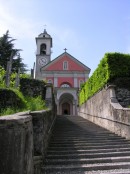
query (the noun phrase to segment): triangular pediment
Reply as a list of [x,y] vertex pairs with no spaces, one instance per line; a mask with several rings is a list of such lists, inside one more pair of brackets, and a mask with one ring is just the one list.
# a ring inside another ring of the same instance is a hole
[[78,60],[69,54],[70,53],[65,52],[59,56],[52,61],[50,62],[45,66],[41,68],[41,70],[48,71],[62,71],[64,70],[63,66],[63,62],[68,62],[68,71],[88,71],[88,73],[90,72],[90,68],[89,68]]

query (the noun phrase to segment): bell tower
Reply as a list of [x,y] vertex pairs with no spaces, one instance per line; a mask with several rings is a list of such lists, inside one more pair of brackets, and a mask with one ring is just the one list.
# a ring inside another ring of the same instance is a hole
[[37,36],[39,37],[36,37],[36,44],[37,48],[36,55],[36,65],[35,78],[37,79],[41,79],[42,77],[42,75],[40,69],[51,61],[51,52],[52,44],[52,40],[51,36],[47,33],[46,29],[44,29],[44,32]]

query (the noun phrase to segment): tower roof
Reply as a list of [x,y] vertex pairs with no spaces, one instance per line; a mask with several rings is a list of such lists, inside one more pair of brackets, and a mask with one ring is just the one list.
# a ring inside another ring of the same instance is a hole
[[40,38],[44,37],[47,38],[51,38],[51,37],[47,32],[45,28],[43,32],[44,33],[39,34],[38,37],[39,38],[40,36]]
[[45,28],[44,31],[40,34],[39,34],[37,38],[36,36],[36,42],[37,44],[37,40],[46,39],[50,39],[51,41],[51,48],[52,46],[52,38],[47,32]]

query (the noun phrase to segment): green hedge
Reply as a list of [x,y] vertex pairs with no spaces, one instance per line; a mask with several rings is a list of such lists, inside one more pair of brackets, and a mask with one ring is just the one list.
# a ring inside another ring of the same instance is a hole
[[46,87],[46,83],[43,81],[34,79],[24,78],[20,78],[20,90],[23,94],[25,96],[35,97],[42,96],[43,99],[45,99]]
[[8,108],[16,108],[16,109],[20,108],[22,108],[20,109],[25,108],[26,104],[26,102],[23,96],[19,91],[12,89],[8,89],[0,88],[0,99],[1,97],[0,102],[0,111],[1,113],[3,109],[4,110]]
[[79,103],[80,105],[84,103],[88,99],[101,89],[108,83],[112,83],[116,78],[125,77],[130,77],[130,54],[112,53],[106,53],[104,56],[104,57],[100,62],[97,69],[95,70],[93,74],[86,83],[85,83],[80,91],[79,96]]

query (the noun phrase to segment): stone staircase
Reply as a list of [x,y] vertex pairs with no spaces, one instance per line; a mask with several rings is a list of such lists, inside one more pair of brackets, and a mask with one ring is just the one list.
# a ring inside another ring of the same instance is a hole
[[80,117],[76,116],[58,116],[56,122],[52,137],[45,162],[44,166],[42,169],[42,173],[45,174],[85,174],[130,174],[130,141],[98,126]]

